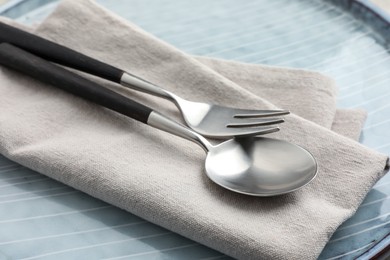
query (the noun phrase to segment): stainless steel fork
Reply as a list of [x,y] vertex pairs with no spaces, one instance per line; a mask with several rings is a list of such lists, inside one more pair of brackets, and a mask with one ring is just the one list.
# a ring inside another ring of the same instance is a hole
[[282,123],[285,121],[281,118],[272,118],[275,116],[289,115],[289,111],[283,110],[258,110],[240,109],[213,104],[189,101],[180,97],[149,82],[124,72],[120,81],[121,84],[130,88],[150,94],[164,98],[173,102],[179,109],[187,125],[195,131],[205,136],[215,138],[225,139],[234,136],[245,136],[272,133],[280,129],[271,125]]
[[62,65],[88,73],[123,85],[130,88],[161,97],[174,102],[181,112],[187,125],[195,131],[207,137],[224,139],[236,136],[243,136],[265,134],[278,131],[280,128],[273,126],[285,121],[281,118],[273,118],[279,116],[290,114],[288,110],[259,110],[239,109],[212,104],[189,101],[182,98],[153,84],[113,66],[102,62],[40,37],[5,24],[0,23],[0,42],[7,42],[17,46],[45,59]]

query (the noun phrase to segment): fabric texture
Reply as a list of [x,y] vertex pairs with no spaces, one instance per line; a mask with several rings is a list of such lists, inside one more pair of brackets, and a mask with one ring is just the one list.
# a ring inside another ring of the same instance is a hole
[[[204,173],[204,151],[194,144],[122,116],[4,68],[0,69],[0,153],[19,163],[196,241],[239,259],[316,259],[333,232],[341,223],[353,214],[369,190],[385,172],[388,158],[330,130],[331,126],[354,139],[358,134],[365,115],[355,111],[335,111],[335,84],[328,78],[315,72],[236,63],[190,56],[163,42],[90,1],[67,1],[62,2],[54,13],[36,30],[37,34],[119,67],[191,100],[209,102],[245,108],[272,109],[279,107],[292,110],[293,114],[287,116],[280,132],[269,136],[286,140],[306,148],[317,158],[319,166],[318,178],[302,189],[286,195],[269,198],[251,197],[230,192],[212,183]],[[103,80],[88,76],[108,87],[130,96],[177,120],[181,117],[176,108],[168,102],[116,86]],[[352,128],[348,119],[350,115],[356,115]]]
[[367,117],[367,113],[361,109],[338,109],[336,112],[335,119],[332,124],[331,129],[339,134],[350,138],[354,140],[358,140],[360,136],[364,123]]

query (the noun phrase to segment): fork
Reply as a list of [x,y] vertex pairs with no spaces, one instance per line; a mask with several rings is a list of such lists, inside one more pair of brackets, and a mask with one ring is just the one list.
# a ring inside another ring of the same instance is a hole
[[213,104],[189,101],[184,99],[169,91],[163,89],[154,84],[113,66],[102,62],[66,47],[0,22],[0,42],[8,42],[45,59],[62,65],[94,75],[122,85],[132,89],[164,98],[171,101],[177,106],[181,113],[185,122],[190,128],[204,136],[220,139],[225,139],[233,137],[266,134],[281,130],[273,125],[283,123],[284,119],[275,116],[289,115],[288,110],[260,110],[240,109]]

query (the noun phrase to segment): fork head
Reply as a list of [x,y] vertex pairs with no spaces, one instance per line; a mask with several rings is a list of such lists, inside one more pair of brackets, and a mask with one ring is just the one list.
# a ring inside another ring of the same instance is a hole
[[280,116],[289,114],[289,111],[285,110],[257,110],[239,109],[211,104],[183,100],[179,100],[177,103],[182,113],[184,119],[189,127],[200,134],[211,138],[222,139],[226,139],[234,137],[261,135],[279,131],[279,128],[274,125],[282,123],[285,121]]

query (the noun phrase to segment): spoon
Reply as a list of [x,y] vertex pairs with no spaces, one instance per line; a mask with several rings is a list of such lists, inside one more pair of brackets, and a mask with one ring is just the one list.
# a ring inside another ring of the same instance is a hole
[[205,168],[207,176],[215,183],[229,190],[240,193],[253,196],[273,196],[288,193],[296,190],[304,186],[314,179],[317,173],[317,164],[315,159],[308,151],[301,147],[285,141],[276,139],[261,137],[249,137],[229,139],[217,145],[213,145],[202,136],[186,127],[175,122],[153,111],[148,118],[147,124],[159,129],[184,138],[194,142],[201,146],[207,154],[205,162]]
[[255,137],[237,138],[228,140],[217,145],[213,145],[201,135],[186,127],[171,120],[147,107],[84,78],[76,74],[7,43],[1,43],[0,48],[0,64],[14,69],[80,97],[159,129],[191,141],[201,146],[206,153],[205,168],[207,176],[215,183],[231,191],[254,196],[273,196],[287,193],[299,189],[313,180],[317,173],[317,164],[315,159],[308,151],[303,148],[288,142],[271,138]]

